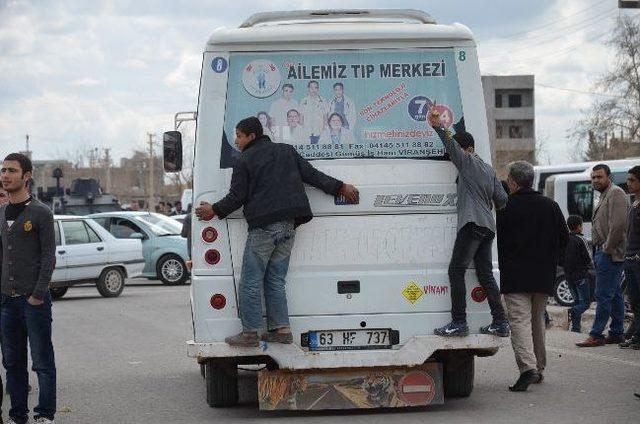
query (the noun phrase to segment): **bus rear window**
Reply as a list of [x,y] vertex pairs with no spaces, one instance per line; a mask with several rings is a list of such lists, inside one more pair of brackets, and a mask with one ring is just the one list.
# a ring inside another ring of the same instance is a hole
[[233,159],[238,153],[234,144],[235,124],[248,116],[257,116],[263,124],[264,131],[273,141],[292,144],[306,159],[395,158],[409,158],[420,159],[445,157],[444,146],[426,121],[429,108],[437,108],[445,125],[455,132],[465,129],[454,53],[452,49],[414,49],[410,50],[365,50],[306,52],[240,53],[230,54],[221,167],[226,168],[233,165]]

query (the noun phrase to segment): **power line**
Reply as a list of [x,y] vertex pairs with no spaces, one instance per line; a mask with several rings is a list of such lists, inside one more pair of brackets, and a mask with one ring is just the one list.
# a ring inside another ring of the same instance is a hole
[[581,94],[594,95],[621,99],[624,97],[604,93],[585,91],[571,88],[561,87],[552,86],[544,84],[539,83],[535,83],[535,86],[550,89],[572,92]]
[[[606,35],[610,34],[610,30],[608,28],[607,30],[594,36],[568,46],[564,49],[557,51],[553,51],[549,53],[536,56],[530,56],[525,58],[519,59],[508,59],[492,60],[486,61],[482,58],[480,62],[490,62],[513,63],[518,63],[525,64],[534,61],[538,61],[541,59],[555,57],[559,55],[567,53],[575,50],[582,45],[588,42],[592,42],[597,40],[601,38]],[[518,65],[515,67],[519,67],[523,65]],[[504,52],[508,54],[508,51]]]
[[[613,8],[579,21],[571,23],[566,26],[554,29],[538,34],[531,35],[531,32],[527,32],[525,37],[501,37],[501,39],[494,39],[483,43],[486,44],[494,44],[502,42],[506,40],[512,41],[516,40],[529,41],[544,38],[551,36],[551,38],[548,42],[582,30],[591,26],[593,21],[605,19],[619,13],[615,8]],[[571,31],[566,31],[571,29]]]
[[598,1],[596,6],[591,6],[572,14],[551,22],[541,26],[530,29],[525,31],[514,33],[501,36],[503,38],[511,38],[529,34],[532,32],[538,31],[542,29],[547,28],[556,24],[564,21],[570,18],[581,14],[588,11],[592,11],[602,5],[607,4],[600,1]]
[[[525,50],[521,49],[511,51],[506,49],[502,54],[496,54],[483,57],[483,61],[493,62],[500,61],[505,61],[503,60],[485,60],[488,59],[500,57],[505,53],[518,53]],[[582,30],[585,28],[580,28],[580,29],[545,41],[533,43],[533,46],[537,46],[544,45]],[[611,29],[607,29],[604,33],[601,33],[591,41],[599,38],[607,34],[610,34]],[[585,42],[583,41],[572,45],[572,47],[576,47]],[[589,37],[584,41],[590,41]],[[530,57],[525,60],[531,59]],[[593,35],[593,32],[589,35]],[[506,61],[512,61],[511,59]],[[554,54],[558,52],[554,52]]]

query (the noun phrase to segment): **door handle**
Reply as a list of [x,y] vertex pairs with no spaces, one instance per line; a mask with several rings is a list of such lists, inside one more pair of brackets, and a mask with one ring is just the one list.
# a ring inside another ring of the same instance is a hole
[[104,247],[102,246],[100,246],[96,248],[98,251],[103,251],[104,249]]
[[62,254],[61,255],[66,253],[66,250],[60,250],[59,249],[58,254]]

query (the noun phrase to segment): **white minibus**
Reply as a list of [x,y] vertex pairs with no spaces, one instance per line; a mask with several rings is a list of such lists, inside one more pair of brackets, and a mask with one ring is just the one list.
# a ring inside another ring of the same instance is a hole
[[[240,210],[223,220],[192,221],[193,259],[191,294],[194,339],[187,342],[187,353],[203,365],[209,405],[230,406],[238,402],[238,366],[265,364],[258,376],[258,392],[261,409],[320,409],[394,407],[443,403],[445,397],[468,396],[473,389],[474,357],[494,355],[501,344],[497,337],[480,334],[479,328],[492,322],[488,305],[473,268],[467,274],[467,313],[471,335],[459,338],[435,337],[432,330],[450,321],[451,300],[447,269],[456,234],[456,171],[439,139],[425,119],[430,108],[436,108],[451,131],[467,131],[475,135],[476,151],[487,163],[491,163],[488,131],[476,47],[471,30],[460,24],[442,25],[424,12],[411,10],[329,10],[258,13],[238,27],[216,29],[204,49],[198,105],[193,188],[194,204],[219,201],[228,191],[234,162],[240,153],[233,143],[236,122],[251,115],[261,118],[266,132],[275,142],[290,143],[319,170],[356,186],[360,192],[360,204],[352,205],[310,187],[306,188],[315,218],[298,228],[287,280],[287,294],[294,344],[269,343],[257,348],[231,348],[223,339],[242,330],[237,297],[247,225]],[[165,134],[165,167],[172,171],[180,170],[181,133],[169,132]],[[333,113],[343,118],[339,129],[330,122]]]

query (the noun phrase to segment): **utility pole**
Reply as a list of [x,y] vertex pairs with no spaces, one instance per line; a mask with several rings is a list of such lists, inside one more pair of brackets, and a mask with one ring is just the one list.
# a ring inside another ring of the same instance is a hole
[[154,212],[155,208],[154,169],[154,140],[155,134],[147,133],[148,137],[149,151],[149,179],[148,206],[149,211]]
[[105,156],[104,160],[105,164],[105,171],[106,175],[105,182],[105,189],[107,193],[111,193],[111,179],[110,164],[111,166],[110,148],[105,148],[104,151]]

